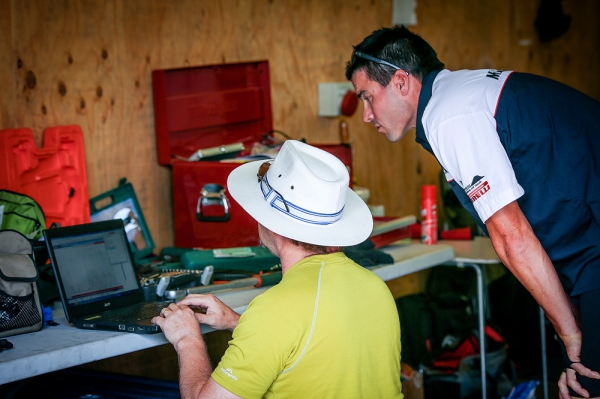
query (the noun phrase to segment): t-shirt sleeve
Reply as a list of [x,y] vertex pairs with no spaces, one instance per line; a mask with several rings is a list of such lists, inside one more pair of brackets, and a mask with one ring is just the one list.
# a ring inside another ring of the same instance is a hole
[[212,373],[212,378],[220,385],[232,393],[245,398],[261,398],[285,366],[289,335],[281,332],[286,327],[281,325],[281,317],[277,317],[279,313],[271,311],[265,306],[267,301],[259,296],[253,301],[242,315],[227,349],[220,362]]
[[469,197],[483,223],[497,211],[523,195],[524,191],[517,181],[512,165],[495,129],[496,124],[492,115],[482,111],[458,115],[447,119],[428,133],[428,139],[435,154],[445,171],[447,180],[454,179]]

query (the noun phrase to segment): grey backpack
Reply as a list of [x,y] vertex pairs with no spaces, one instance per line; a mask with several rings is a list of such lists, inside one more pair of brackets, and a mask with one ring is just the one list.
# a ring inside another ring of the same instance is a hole
[[22,234],[13,230],[0,230],[0,338],[40,330],[43,325],[43,314],[36,282],[38,278],[38,271],[35,263],[32,246],[28,239]]

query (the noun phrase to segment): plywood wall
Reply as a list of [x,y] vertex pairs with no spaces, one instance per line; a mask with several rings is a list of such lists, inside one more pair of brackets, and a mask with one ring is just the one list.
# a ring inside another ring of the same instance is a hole
[[[87,161],[90,198],[114,188],[122,176],[133,183],[157,248],[173,245],[173,216],[170,168],[157,165],[151,82],[152,69],[269,59],[271,73],[274,127],[295,138],[305,138],[312,142],[337,142],[340,119],[317,117],[317,82],[344,81],[344,68],[352,47],[373,30],[391,23],[392,0],[209,0],[0,0],[0,128],[31,127],[39,145],[46,126],[77,124],[83,128]],[[563,0],[565,13],[572,16],[571,29],[562,37],[549,43],[539,43],[533,24],[540,0],[418,0],[416,32],[432,43],[449,69],[478,68],[516,69],[546,75],[571,85],[600,100],[599,24],[600,2],[593,0]],[[420,185],[437,182],[438,164],[409,137],[392,145],[361,119],[360,111],[346,119],[353,143],[357,184],[371,188],[371,203],[384,204],[388,215],[418,214]]]

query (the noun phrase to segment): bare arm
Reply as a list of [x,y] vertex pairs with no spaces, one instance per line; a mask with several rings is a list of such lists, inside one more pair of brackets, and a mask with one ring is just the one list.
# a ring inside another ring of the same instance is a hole
[[203,336],[198,338],[191,335],[173,343],[178,355],[180,391],[182,398],[202,398],[201,393],[204,387],[210,378],[212,369]]
[[[545,312],[566,347],[567,353],[572,362],[580,362],[580,355],[582,338],[576,317],[577,311],[564,291],[550,259],[535,235],[529,223],[516,202],[512,202],[498,211],[485,222],[494,248],[503,263],[532,295]],[[572,367],[581,374],[593,378],[599,378],[598,374],[577,363]],[[569,386],[581,394],[585,392],[576,381],[574,375],[569,380]]]
[[202,315],[193,311],[188,305],[173,303],[163,310],[160,316],[153,318],[152,322],[160,326],[169,342],[172,343],[178,355],[179,369],[180,369],[179,378],[181,397],[185,399],[210,398],[221,398],[225,399],[240,398],[218,384],[211,378],[212,368],[204,340],[201,333],[199,322]]
[[516,202],[512,202],[498,211],[487,220],[486,225],[494,248],[504,264],[533,296],[538,303],[542,307],[561,338],[580,333],[569,301],[563,289],[556,272],[549,258]]

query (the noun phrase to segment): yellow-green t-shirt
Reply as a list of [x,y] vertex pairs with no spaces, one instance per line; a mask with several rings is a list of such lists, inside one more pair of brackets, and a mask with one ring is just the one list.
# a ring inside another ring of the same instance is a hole
[[253,300],[241,317],[226,352],[211,377],[230,392],[245,398],[386,398],[402,398],[400,378],[400,330],[398,314],[392,295],[383,281],[373,273],[356,264],[341,253],[310,256],[297,263],[285,273],[281,282]]

